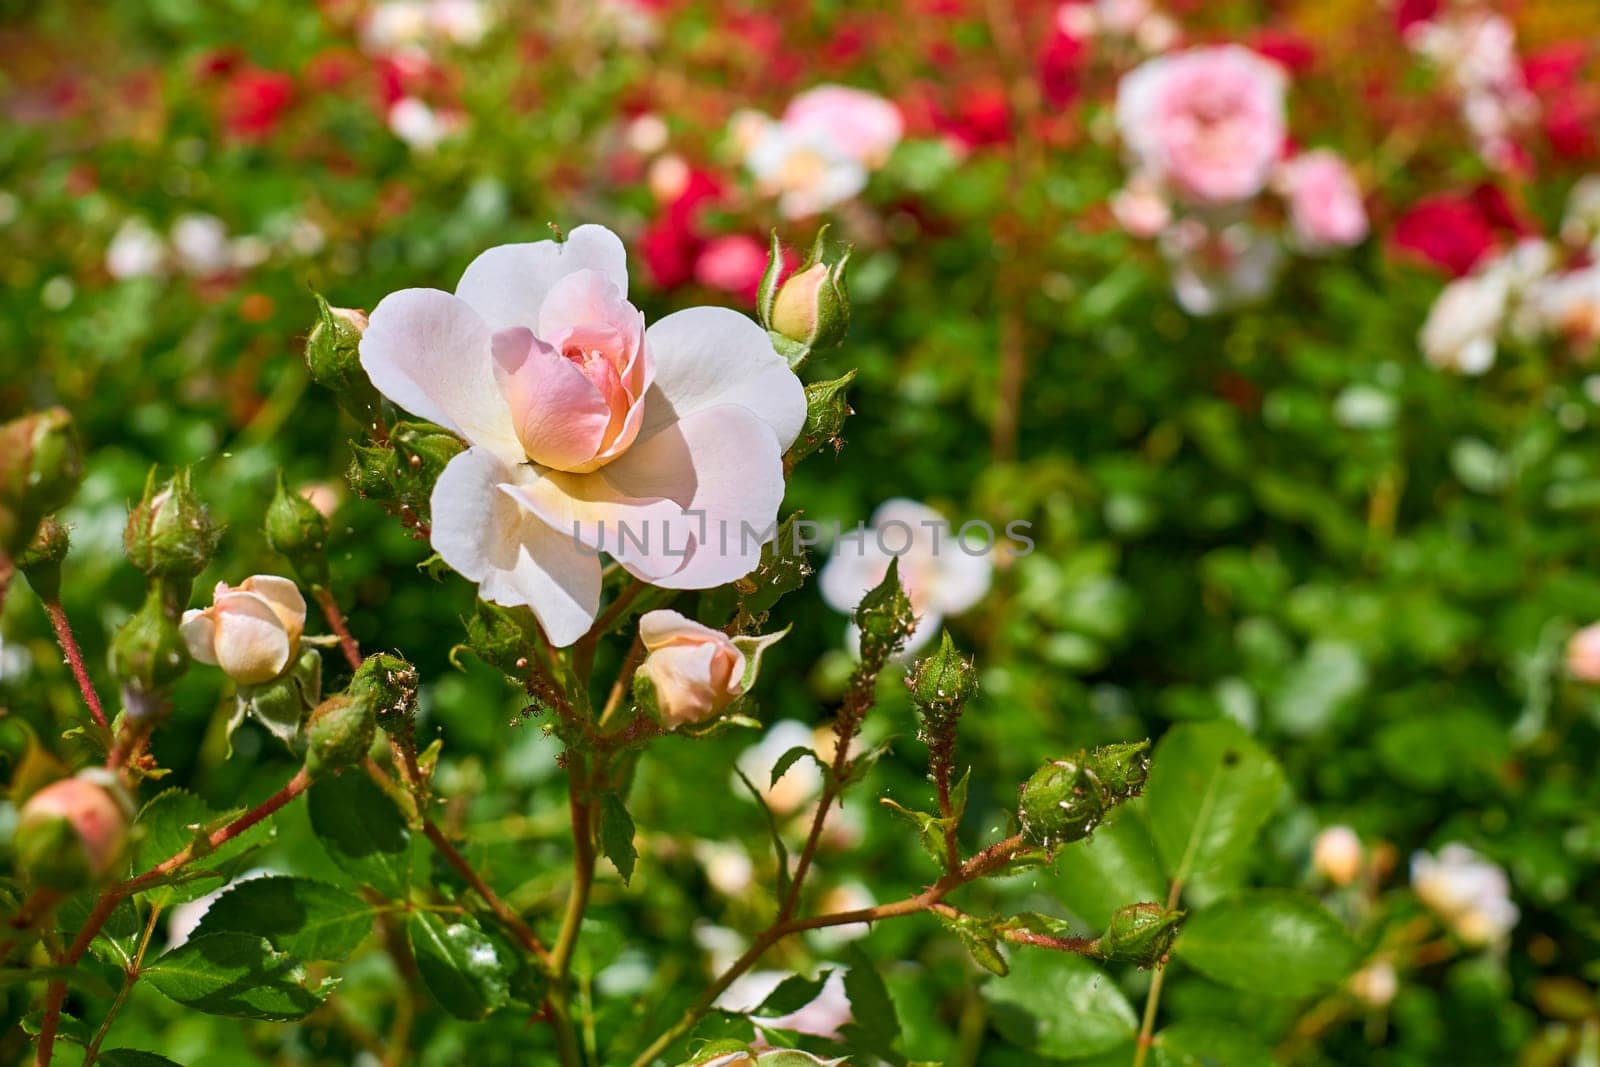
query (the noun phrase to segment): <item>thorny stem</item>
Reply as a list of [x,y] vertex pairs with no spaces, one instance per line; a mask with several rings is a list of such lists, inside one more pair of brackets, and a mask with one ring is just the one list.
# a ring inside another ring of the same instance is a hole
[[[59,964],[63,967],[72,967],[81,959],[120,901],[156,883],[200,854],[208,853],[239,836],[280,809],[307,789],[311,781],[309,773],[303,766],[285,786],[251,810],[209,835],[201,848],[192,843],[151,869],[135,877],[115,884],[103,891],[85,924],[62,955]],[[38,1040],[37,1066],[44,1067],[50,1063],[66,992],[65,980],[58,978],[49,983]]]
[[343,656],[352,669],[359,669],[362,661],[359,646],[349,631],[346,621],[331,591],[325,586],[317,585],[312,587],[313,596],[322,611],[329,626],[337,637]]
[[141,972],[142,962],[148,949],[161,910],[160,906],[153,906],[135,955],[126,967],[124,980],[113,1002],[86,1050],[82,1067],[90,1067],[94,1062],[115,1018],[122,1008]]
[[44,603],[58,642],[74,676],[81,694],[96,724],[102,728],[109,728],[109,724],[86,668],[81,650],[73,635],[67,615],[58,598]]
[[800,919],[780,919],[759,935],[743,955],[719,975],[677,1022],[664,1032],[633,1061],[632,1067],[648,1067],[662,1053],[691,1029],[735,980],[758,962],[772,946],[792,934],[809,930],[863,922],[870,923],[885,919],[933,910],[949,892],[1004,866],[1028,847],[1019,833],[1000,841],[970,858],[954,874],[947,874],[918,894],[892,903]]

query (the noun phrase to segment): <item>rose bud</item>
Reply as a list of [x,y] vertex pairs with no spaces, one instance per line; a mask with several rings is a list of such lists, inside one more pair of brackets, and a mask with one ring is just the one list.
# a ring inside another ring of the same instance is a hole
[[133,811],[131,802],[115,779],[97,768],[51,784],[32,795],[22,807],[14,839],[18,869],[27,872],[36,884],[66,893],[102,881],[112,874],[125,851]]
[[1021,788],[1019,798],[1019,819],[1023,836],[1030,844],[1049,849],[1085,838],[1096,829],[1105,815],[1105,806],[1084,768],[1081,757],[1053,760],[1032,775]]
[[1167,909],[1156,903],[1146,902],[1124,906],[1114,913],[1106,930],[1097,943],[1098,957],[1110,961],[1131,963],[1147,969],[1157,964],[1168,952],[1184,917],[1184,912]]
[[292,580],[272,575],[254,575],[235,587],[218,582],[211,607],[184,612],[181,629],[191,655],[200,662],[218,666],[239,685],[257,685],[281,675],[296,659],[306,614],[305,600]]
[[783,260],[781,248],[774,234],[768,268],[758,291],[758,311],[781,354],[797,367],[813,349],[828,347],[840,343],[849,327],[849,301],[843,285],[851,252],[848,248],[830,263],[824,253],[826,226],[819,232],[809,258],[793,275],[779,283]]
[[306,768],[315,776],[349,767],[364,760],[376,735],[376,711],[369,693],[352,687],[350,691],[325,700],[313,710],[305,726],[307,746]]
[[154,693],[168,686],[182,674],[187,665],[184,639],[174,618],[167,608],[165,591],[157,585],[152,585],[141,608],[121,626],[113,638],[111,648],[111,666],[121,685],[128,713],[138,718],[150,710],[149,705],[135,696]]
[[1566,647],[1566,663],[1569,674],[1576,680],[1591,683],[1600,682],[1600,622],[1582,628],[1573,634]]
[[41,518],[65,505],[75,492],[83,473],[83,452],[68,412],[56,406],[0,425],[0,553],[13,556],[30,542]]
[[15,563],[39,597],[46,603],[60,601],[60,567],[71,545],[67,527],[53,517],[47,517],[39,526],[30,545],[17,556]]
[[319,320],[306,340],[305,357],[312,379],[333,393],[341,406],[364,424],[370,421],[378,410],[380,397],[359,363],[359,343],[368,325],[368,316],[362,310],[331,307],[319,294]]
[[209,563],[222,533],[222,527],[213,522],[208,510],[192,490],[190,469],[182,468],[163,486],[156,487],[154,469],[150,472],[142,499],[131,511],[123,533],[124,553],[131,562],[148,575],[176,578],[189,583]]
[[1327,828],[1319,833],[1313,845],[1312,858],[1313,870],[1338,886],[1350,885],[1360,874],[1363,866],[1364,853],[1359,837],[1350,827],[1340,825]]
[[362,699],[371,705],[376,716],[388,730],[411,723],[416,716],[418,677],[416,669],[405,659],[389,653],[377,653],[367,657],[354,674],[348,688],[349,693]]
[[762,651],[784,634],[732,638],[669,609],[648,612],[640,618],[640,638],[648,653],[638,672],[639,684],[651,688],[655,714],[668,729],[704,721],[714,717],[746,693],[755,680]]
[[264,532],[269,546],[288,559],[301,579],[313,585],[326,585],[329,576],[325,551],[328,533],[328,520],[311,502],[299,494],[286,490],[280,471],[274,497],[265,515]]
[[786,462],[791,466],[812,453],[826,443],[834,446],[836,450],[842,447],[840,435],[846,419],[852,412],[847,399],[847,391],[857,375],[857,369],[853,368],[837,379],[807,384],[805,388],[807,411],[801,432],[786,457]]

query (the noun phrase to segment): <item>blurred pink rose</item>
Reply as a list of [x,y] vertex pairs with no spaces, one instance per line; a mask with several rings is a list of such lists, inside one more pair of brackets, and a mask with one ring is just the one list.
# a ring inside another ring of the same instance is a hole
[[703,286],[735,294],[746,300],[754,301],[768,261],[768,250],[760,241],[750,236],[741,234],[718,237],[709,241],[696,259],[694,270],[695,280]]
[[1600,622],[1584,627],[1573,634],[1568,643],[1566,651],[1567,668],[1572,677],[1583,682],[1600,682]]
[[792,130],[812,130],[826,133],[836,148],[850,158],[870,168],[880,167],[904,134],[904,121],[897,107],[890,101],[873,93],[840,85],[820,85],[794,98],[782,114],[782,124]]
[[1125,77],[1119,85],[1116,109],[1118,126],[1126,146],[1143,168],[1194,200],[1206,204],[1232,203],[1250,198],[1262,189],[1280,156],[1285,141],[1285,73],[1281,67],[1242,47],[1232,45],[1195,49],[1148,60]]
[[1280,178],[1283,191],[1288,200],[1290,217],[1296,236],[1303,246],[1311,250],[1346,247],[1359,243],[1368,234],[1368,220],[1359,186],[1345,161],[1333,151],[1316,150],[1299,155],[1283,166]]

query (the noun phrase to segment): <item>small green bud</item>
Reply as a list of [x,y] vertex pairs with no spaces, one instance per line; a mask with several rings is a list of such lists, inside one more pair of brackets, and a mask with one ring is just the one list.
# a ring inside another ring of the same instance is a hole
[[813,350],[838,344],[848,330],[850,306],[843,282],[851,253],[847,247],[841,255],[830,258],[825,248],[827,226],[819,231],[809,259],[791,276],[774,287],[767,279],[774,274],[771,260],[758,295],[758,308],[775,346],[797,368]]
[[0,426],[0,554],[15,555],[31,541],[40,518],[68,504],[82,479],[84,455],[70,416],[63,408],[56,407],[17,418]]
[[898,574],[898,557],[892,557],[883,581],[863,597],[855,611],[854,620],[860,631],[861,656],[863,663],[880,666],[900,649],[911,632],[915,621],[909,598],[901,586]]
[[269,546],[287,558],[302,581],[315,586],[327,586],[328,568],[325,552],[328,535],[328,522],[319,510],[300,494],[286,490],[280,471],[274,497],[265,514],[264,531]]
[[55,782],[34,793],[22,807],[14,838],[16,864],[36,885],[67,893],[99,883],[114,874],[126,850],[133,811],[131,800],[112,775],[100,768],[91,768],[74,777]]
[[58,602],[60,597],[61,565],[69,550],[70,540],[67,527],[54,517],[48,517],[39,525],[31,544],[16,557],[16,564],[38,596],[45,602]]
[[1085,838],[1101,823],[1106,809],[1091,777],[1086,772],[1080,757],[1052,760],[1029,778],[1020,790],[1019,815],[1023,836],[1033,845],[1050,849]]
[[948,631],[943,631],[938,649],[917,662],[907,675],[906,682],[914,703],[929,718],[948,719],[958,715],[977,688],[977,671],[973,661],[961,655],[950,638]]
[[1085,761],[1088,770],[1096,779],[1104,797],[1110,803],[1116,803],[1137,795],[1141,792],[1147,778],[1150,764],[1150,740],[1145,740],[1101,746],[1091,751]]
[[[177,622],[167,608],[165,592],[159,584],[152,584],[141,608],[122,625],[113,638],[111,646],[112,668],[126,691],[142,694],[157,692],[174,682],[187,667],[189,656]],[[144,704],[140,702],[126,709],[131,713]]]
[[1114,913],[1106,930],[1096,943],[1097,955],[1107,961],[1131,963],[1141,968],[1149,968],[1160,962],[1169,951],[1185,915],[1182,911],[1168,910],[1160,904],[1147,902],[1124,906]]
[[360,363],[359,344],[368,324],[367,314],[357,309],[333,308],[318,294],[319,320],[309,334],[305,349],[305,359],[313,380],[333,393],[341,406],[364,425],[370,424],[379,409],[380,398]]
[[418,673],[410,663],[395,654],[377,653],[367,657],[353,676],[347,691],[375,709],[376,721],[388,731],[410,723],[416,718]]
[[141,501],[131,510],[124,532],[124,551],[129,560],[148,575],[192,581],[210,562],[222,533],[222,527],[213,521],[208,510],[192,489],[190,469],[181,467],[164,485],[156,486],[154,469],[150,472]]
[[353,491],[363,498],[379,501],[389,501],[395,498],[399,459],[391,445],[362,445],[352,443],[352,459],[345,478]]
[[365,759],[375,738],[377,719],[375,706],[367,694],[357,692],[352,690],[325,700],[313,710],[305,726],[307,746],[306,767],[315,776],[352,766]]
[[828,381],[811,383],[805,387],[807,409],[804,424],[787,457],[790,466],[821,448],[825,444],[832,444],[836,450],[843,444],[840,436],[847,418],[852,413],[846,393],[858,373],[854,368],[841,377]]
[[435,483],[447,464],[466,447],[464,442],[452,433],[430,423],[402,422],[391,427],[391,437],[397,461],[394,470],[394,482],[400,498],[424,521],[428,520],[430,498]]
[[529,665],[527,656],[538,640],[536,623],[530,611],[524,608],[506,608],[481,600],[476,602],[474,614],[465,620],[466,641],[456,648],[468,650],[489,665],[520,682],[527,674]]

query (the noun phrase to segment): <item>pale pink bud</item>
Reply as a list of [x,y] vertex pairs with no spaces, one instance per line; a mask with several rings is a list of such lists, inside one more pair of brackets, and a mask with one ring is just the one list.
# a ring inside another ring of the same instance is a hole
[[[83,881],[96,881],[110,874],[127,846],[131,808],[115,779],[98,780],[102,772],[89,771],[79,776],[58,781],[34,793],[21,808],[16,838],[19,861],[42,883],[61,888],[75,888]],[[62,850],[72,840],[82,849],[81,855]],[[55,828],[67,829],[71,836],[65,841]]]
[[652,684],[661,720],[668,728],[705,721],[719,713],[742,694],[746,658],[728,636],[669,610],[647,612],[640,620],[640,637],[648,653],[638,673]]
[[218,666],[239,685],[254,685],[269,681],[285,672],[297,657],[306,614],[306,603],[294,582],[282,577],[256,574],[235,587],[218,582],[211,607],[186,611],[180,628],[194,660]]
[[1580,681],[1592,683],[1600,682],[1600,622],[1582,628],[1572,635],[1567,645],[1566,654],[1567,668],[1572,677]]

